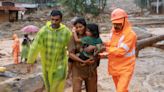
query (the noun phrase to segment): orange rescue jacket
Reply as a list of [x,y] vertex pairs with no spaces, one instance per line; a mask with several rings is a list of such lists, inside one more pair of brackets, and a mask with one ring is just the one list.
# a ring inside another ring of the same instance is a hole
[[108,59],[108,68],[109,74],[115,75],[119,75],[123,73],[128,72],[130,73],[133,72],[135,63],[136,55],[135,57],[136,41],[137,38],[135,32],[133,32],[129,23],[127,19],[125,19],[124,26],[123,30],[119,32],[116,32],[113,27],[110,34],[109,42],[108,40],[106,47],[108,54],[109,52]]

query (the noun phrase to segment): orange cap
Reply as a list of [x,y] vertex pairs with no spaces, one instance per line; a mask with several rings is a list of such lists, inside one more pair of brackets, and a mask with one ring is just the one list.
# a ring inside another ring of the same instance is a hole
[[113,24],[113,22],[118,23],[122,23],[123,20],[121,19],[126,18],[128,17],[127,13],[122,9],[118,8],[114,10],[113,11],[111,14],[111,20]]
[[122,18],[114,20],[113,19],[112,23],[123,23],[124,19]]

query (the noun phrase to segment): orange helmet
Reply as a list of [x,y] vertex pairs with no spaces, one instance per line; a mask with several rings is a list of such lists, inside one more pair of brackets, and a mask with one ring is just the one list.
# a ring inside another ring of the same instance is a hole
[[119,19],[126,18],[128,17],[127,13],[122,9],[118,8],[114,10],[113,11],[111,14],[111,20],[112,22],[117,20],[117,22],[118,22],[122,21]]

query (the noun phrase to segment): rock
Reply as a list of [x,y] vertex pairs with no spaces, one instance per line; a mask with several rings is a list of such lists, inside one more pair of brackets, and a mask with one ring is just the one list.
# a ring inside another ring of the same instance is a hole
[[0,67],[0,73],[2,73],[6,71],[6,67]]
[[38,75],[27,76],[26,78],[19,78],[19,77],[6,80],[6,81],[0,83],[0,92],[41,92],[43,91],[39,91],[37,90],[42,90],[44,85],[43,82],[41,75],[41,73],[36,74]]
[[17,74],[7,71],[6,71],[2,73],[0,73],[0,77],[1,76],[9,78],[12,78],[17,76]]
[[164,34],[164,30],[163,32],[164,28],[162,27],[159,27],[155,28],[147,28],[148,32],[154,35],[160,35]]
[[8,29],[12,27],[12,24],[9,22],[5,22],[1,24],[0,27],[2,31],[6,31]]
[[[3,58],[1,57],[6,56],[6,54],[2,53],[0,53],[0,58]],[[1,49],[0,48],[0,50],[1,50]]]
[[159,41],[161,42],[158,42],[152,46],[154,47],[162,49],[164,49],[164,41]]

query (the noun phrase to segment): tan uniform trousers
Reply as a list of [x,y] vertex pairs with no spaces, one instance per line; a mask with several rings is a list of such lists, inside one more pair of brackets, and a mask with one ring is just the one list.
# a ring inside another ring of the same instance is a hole
[[91,68],[90,66],[81,66],[76,64],[78,63],[73,63],[72,73],[73,83],[73,92],[81,92],[82,88],[82,83],[84,80],[86,91],[87,92],[97,92],[97,70],[96,68],[92,69]]

